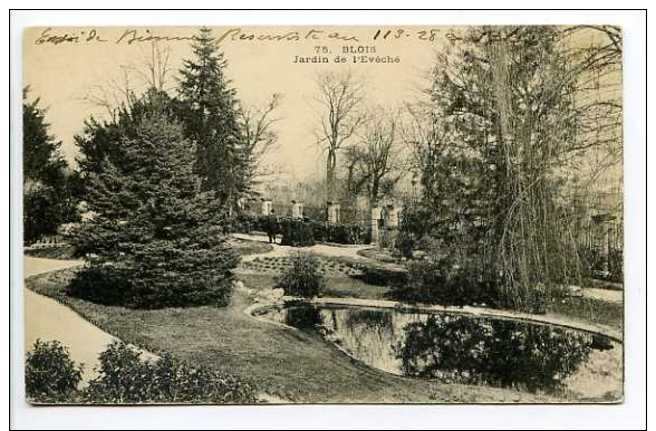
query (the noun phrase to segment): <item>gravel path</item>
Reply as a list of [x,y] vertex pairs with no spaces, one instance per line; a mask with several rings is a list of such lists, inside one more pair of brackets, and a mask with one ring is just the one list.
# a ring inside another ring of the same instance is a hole
[[[261,254],[256,254],[242,257],[242,260],[251,260],[257,257],[281,257],[288,256],[296,252],[310,252],[319,255],[330,257],[345,257],[363,260],[370,260],[358,254],[358,251],[372,247],[368,244],[358,245],[342,245],[318,244],[308,247],[299,247],[285,246],[277,244],[273,244],[274,249],[269,252]],[[239,239],[253,241],[268,243],[268,238],[263,235],[234,233],[232,236]]]
[[[37,339],[46,340],[58,340],[69,348],[71,358],[76,362],[84,364],[83,375],[83,381],[86,382],[97,375],[93,369],[98,363],[98,354],[105,350],[108,344],[112,343],[116,338],[92,324],[67,307],[50,298],[35,293],[27,288],[23,288],[24,298],[25,328],[25,347],[29,350]],[[24,274],[25,278],[43,273],[81,265],[83,261],[71,260],[59,260],[29,257],[25,256],[24,261]],[[144,358],[151,358],[155,356],[145,351]]]
[[582,291],[583,296],[594,299],[605,301],[607,302],[621,304],[623,301],[623,291],[618,290],[614,290],[595,288],[583,288]]

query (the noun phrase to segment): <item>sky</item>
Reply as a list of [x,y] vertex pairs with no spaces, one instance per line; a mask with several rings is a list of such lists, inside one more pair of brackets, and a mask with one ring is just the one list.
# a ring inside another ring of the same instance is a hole
[[[317,123],[316,103],[312,102],[317,93],[315,80],[318,72],[329,70],[350,70],[365,81],[367,104],[393,108],[416,96],[419,89],[426,86],[425,74],[430,69],[436,51],[445,41],[449,28],[408,27],[383,28],[363,27],[218,27],[212,29],[228,62],[226,73],[237,91],[239,100],[246,105],[261,105],[274,93],[282,94],[282,102],[276,116],[280,120],[274,125],[278,136],[278,148],[267,160],[279,166],[293,178],[300,180],[322,171],[324,163],[313,133]],[[56,28],[28,28],[23,35],[24,58],[23,69],[24,85],[30,85],[32,98],[40,97],[42,106],[47,107],[47,119],[56,138],[62,141],[62,152],[67,160],[73,161],[77,153],[73,137],[82,131],[84,120],[92,115],[103,119],[106,110],[84,99],[86,95],[115,94],[111,89],[122,87],[126,71],[132,87],[143,88],[144,82],[134,70],[141,69],[150,52],[153,37],[159,39],[158,45],[170,49],[169,66],[173,71],[166,84],[175,87],[177,73],[184,59],[191,56],[190,38],[198,29],[189,27],[130,27]],[[359,50],[372,60],[377,56],[386,59],[386,63],[353,63],[353,54],[344,52]],[[298,63],[295,57],[311,57],[318,54],[328,59],[329,63]],[[346,58],[346,63],[335,63],[338,54]]]

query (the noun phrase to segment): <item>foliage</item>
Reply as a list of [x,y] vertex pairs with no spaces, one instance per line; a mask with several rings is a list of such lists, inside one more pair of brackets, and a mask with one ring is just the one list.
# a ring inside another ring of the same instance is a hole
[[413,256],[413,252],[421,249],[422,239],[429,237],[432,230],[434,221],[433,216],[426,205],[418,205],[415,201],[411,205],[407,205],[401,213],[399,224],[399,232],[396,243],[397,248],[403,257],[410,258]]
[[110,264],[93,264],[87,263],[84,268],[80,269],[70,281],[66,288],[66,294],[78,298],[104,305],[122,305],[135,308],[139,306],[142,301],[133,290],[130,281],[130,271]]
[[569,227],[570,222],[561,200],[566,178],[560,169],[576,149],[578,126],[573,94],[576,82],[570,79],[563,80],[570,72],[570,59],[561,49],[558,29],[528,26],[524,27],[474,27],[450,36],[451,44],[444,47],[433,70],[431,87],[426,91],[430,101],[414,110],[419,125],[412,138],[421,175],[422,195],[416,212],[426,215],[424,226],[419,228],[413,222],[407,223],[401,245],[407,252],[422,235],[441,239],[444,249],[461,261],[478,260],[479,278],[498,273],[501,277],[499,296],[508,307],[525,310],[533,308],[538,284],[547,286],[542,292],[550,292],[553,286],[580,283],[581,268]]
[[43,258],[68,260],[77,257],[77,252],[73,246],[65,243],[54,243],[47,246],[36,248],[24,248],[24,255]]
[[356,244],[369,243],[371,240],[371,233],[370,228],[359,223],[339,224],[332,224],[306,219],[302,220],[290,219],[281,219],[281,225],[283,237],[282,244],[287,245],[291,245],[304,246],[313,245],[315,241],[322,242],[329,242],[341,244]]
[[169,354],[165,354],[158,360],[141,361],[139,352],[122,343],[114,342],[99,356],[100,364],[98,377],[92,380],[84,392],[84,400],[93,403],[143,403],[147,402],[164,403],[215,403],[219,404],[238,403],[252,403],[256,401],[254,390],[250,385],[235,378],[204,366],[192,367]]
[[230,220],[230,224],[229,228],[232,232],[249,233],[253,231],[266,231],[267,216],[259,215],[253,215],[245,213],[239,213]]
[[25,87],[24,91],[23,114],[23,163],[24,207],[23,219],[24,233],[24,241],[29,244],[47,235],[54,235],[61,224],[78,220],[77,200],[73,194],[73,181],[66,162],[60,154],[61,142],[55,141],[54,137],[49,134],[49,124],[45,121],[46,110],[39,106],[40,101],[38,97],[31,102],[26,101],[29,88]]
[[407,271],[396,269],[390,269],[383,266],[364,265],[360,267],[362,274],[355,277],[368,284],[379,286],[404,286],[408,281],[408,275]]
[[481,278],[481,269],[476,267],[476,263],[472,261],[456,264],[454,259],[446,257],[433,261],[428,260],[412,262],[408,265],[408,275],[406,283],[397,283],[389,294],[398,300],[459,306],[481,304],[491,305],[496,303],[496,286],[494,280]]
[[623,251],[620,249],[612,249],[608,252],[593,248],[587,247],[581,247],[578,252],[584,266],[585,272],[588,277],[599,278],[614,282],[621,283],[624,281],[623,272]]
[[237,265],[238,257],[227,245],[223,227],[225,216],[220,204],[211,192],[202,191],[199,178],[193,174],[194,156],[191,143],[183,137],[181,127],[166,114],[168,107],[165,96],[150,94],[151,113],[142,119],[134,138],[128,136],[122,137],[122,150],[126,156],[119,166],[107,161],[101,173],[90,175],[87,204],[94,217],[80,225],[71,235],[71,242],[81,252],[96,255],[79,275],[79,280],[71,287],[71,292],[89,298],[96,298],[105,303],[121,298],[125,306],[145,308],[207,304],[226,305],[229,299],[232,277],[231,270]]
[[614,282],[623,283],[624,281],[624,273],[623,250],[619,249],[613,249],[610,253],[608,258],[609,262],[609,269],[610,275],[609,280]]
[[371,232],[370,227],[359,223],[342,223],[338,224],[331,224],[326,226],[327,234],[327,241],[329,242],[341,244],[365,244],[371,242]]
[[38,402],[49,402],[66,401],[76,391],[82,376],[82,367],[75,364],[71,359],[67,348],[58,341],[43,341],[37,339],[31,350],[26,354],[25,371],[26,394],[28,398]]
[[178,90],[180,102],[180,116],[184,129],[185,136],[196,144],[195,155],[195,171],[203,181],[203,190],[212,190],[223,205],[233,205],[240,194],[244,193],[247,187],[246,180],[249,166],[241,147],[241,131],[238,119],[238,110],[235,90],[230,87],[230,82],[225,75],[227,63],[210,29],[205,27],[195,37],[192,45],[193,59],[184,60],[184,67],[180,70],[181,78]]
[[82,185],[81,194],[85,199],[90,180],[93,176],[102,174],[108,165],[121,166],[129,162],[128,157],[122,144],[127,139],[137,139],[141,125],[144,119],[155,114],[162,114],[174,121],[177,115],[176,101],[163,92],[151,88],[140,97],[129,91],[126,101],[116,108],[111,118],[104,120],[99,120],[91,116],[84,124],[83,132],[74,137],[79,152],[77,159]]
[[311,298],[317,296],[323,291],[325,282],[324,277],[319,271],[320,262],[315,256],[304,253],[298,253],[291,258],[291,265],[277,280],[276,287],[283,289],[286,295],[297,297]]
[[404,374],[467,383],[481,383],[505,387],[526,388],[530,390],[545,389],[557,389],[562,380],[576,371],[578,367],[589,355],[593,341],[592,336],[547,326],[522,324],[516,322],[496,319],[481,319],[459,316],[442,316],[432,315],[424,322],[410,323],[405,329],[406,339],[397,346],[397,357],[401,359]]
[[315,244],[314,232],[311,225],[299,219],[294,219],[286,218],[279,221],[280,231],[282,235],[281,244],[301,247],[311,246]]

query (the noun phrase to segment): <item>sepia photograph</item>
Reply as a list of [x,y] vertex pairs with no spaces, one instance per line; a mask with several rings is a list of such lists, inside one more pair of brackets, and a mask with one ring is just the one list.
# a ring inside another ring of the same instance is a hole
[[209,19],[205,26],[29,26],[22,31],[22,281],[25,402],[35,406],[92,405],[483,404],[623,404],[625,397],[625,320],[623,27],[605,22],[561,25],[464,25],[216,26]]

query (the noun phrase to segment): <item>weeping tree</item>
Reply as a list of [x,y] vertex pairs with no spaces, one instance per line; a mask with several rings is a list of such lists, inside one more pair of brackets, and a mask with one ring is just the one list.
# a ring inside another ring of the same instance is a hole
[[439,54],[432,76],[432,87],[427,91],[432,105],[426,120],[440,125],[424,127],[424,138],[417,141],[428,141],[430,146],[421,146],[420,166],[422,171],[423,203],[431,217],[434,232],[446,240],[445,249],[455,250],[460,259],[474,260],[483,278],[497,280],[495,284],[502,304],[519,309],[535,309],[545,296],[545,291],[580,281],[580,265],[567,211],[561,193],[567,179],[563,167],[578,144],[578,120],[575,99],[576,80],[562,80],[571,73],[572,60],[560,47],[561,34],[555,27],[493,27],[473,28],[458,34],[449,34],[450,44]]
[[560,170],[567,155],[577,143],[578,120],[573,93],[574,82],[562,84],[562,76],[568,73],[572,63],[557,49],[558,31],[543,28],[533,29],[519,28],[489,31],[484,35],[485,41],[484,52],[491,61],[491,78],[496,115],[494,139],[498,145],[496,157],[499,174],[500,192],[503,197],[496,212],[498,216],[491,237],[498,241],[496,265],[502,274],[504,298],[517,308],[530,306],[535,294],[542,295],[536,287],[543,283],[548,288],[571,284],[581,284],[581,267],[566,211],[559,199],[563,184]]

